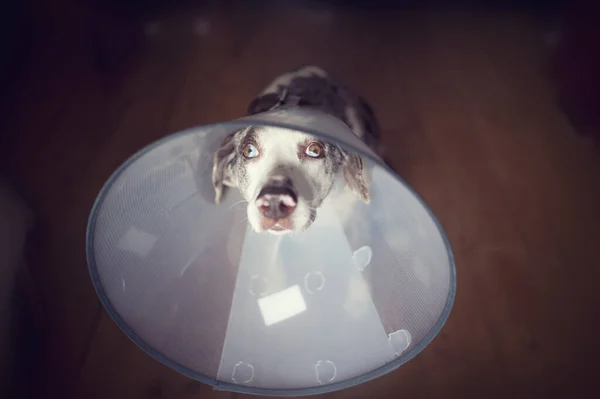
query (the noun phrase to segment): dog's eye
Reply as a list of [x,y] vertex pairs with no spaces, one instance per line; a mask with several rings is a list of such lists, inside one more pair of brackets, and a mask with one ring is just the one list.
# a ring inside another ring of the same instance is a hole
[[314,142],[309,145],[306,149],[305,153],[310,157],[315,158],[320,158],[323,154],[323,146],[318,143]]
[[254,144],[249,143],[244,146],[242,150],[242,154],[244,157],[249,159],[257,157],[259,154],[258,150]]

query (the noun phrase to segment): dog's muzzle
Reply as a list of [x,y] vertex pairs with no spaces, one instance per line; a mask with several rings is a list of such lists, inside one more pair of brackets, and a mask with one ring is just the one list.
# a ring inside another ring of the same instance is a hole
[[256,201],[256,205],[260,212],[263,218],[263,226],[266,229],[282,230],[289,229],[291,224],[289,218],[296,208],[297,204],[297,195],[289,178],[278,176],[273,176],[265,185],[258,194]]
[[257,198],[256,204],[261,213],[265,218],[273,220],[285,219],[293,212],[297,204],[297,197],[295,193],[292,189],[285,187],[275,187],[267,186],[262,189]]

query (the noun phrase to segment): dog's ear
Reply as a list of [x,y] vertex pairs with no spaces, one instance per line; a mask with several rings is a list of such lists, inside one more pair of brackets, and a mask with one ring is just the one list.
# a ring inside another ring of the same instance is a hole
[[364,202],[368,204],[370,201],[369,189],[367,185],[363,164],[363,162],[360,156],[354,153],[347,153],[345,162],[343,167],[343,171],[345,186]]
[[252,115],[270,110],[273,107],[279,102],[279,95],[274,93],[270,93],[255,98],[250,104],[247,111],[248,115]]
[[226,137],[220,147],[215,153],[213,159],[212,181],[215,192],[215,203],[217,204],[221,203],[227,186],[232,187],[236,187],[236,181],[232,169],[232,165],[236,155],[235,150],[235,146],[234,133]]

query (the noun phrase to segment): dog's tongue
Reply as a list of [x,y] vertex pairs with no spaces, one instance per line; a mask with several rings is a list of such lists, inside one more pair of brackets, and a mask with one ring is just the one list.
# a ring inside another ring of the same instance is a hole
[[265,230],[279,231],[288,230],[291,228],[289,219],[276,219],[274,220],[266,220],[263,222],[263,226]]
[[269,230],[274,228],[278,224],[276,220],[265,219],[262,223],[265,230]]

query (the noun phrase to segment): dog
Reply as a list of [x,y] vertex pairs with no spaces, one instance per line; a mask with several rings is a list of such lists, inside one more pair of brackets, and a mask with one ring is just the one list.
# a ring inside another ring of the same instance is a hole
[[[357,154],[346,150],[335,144],[302,132],[275,127],[260,127],[250,126],[229,134],[214,154],[212,176],[216,204],[222,203],[227,187],[238,188],[247,203],[247,215],[250,224],[255,231],[282,234],[305,231],[316,219],[318,209],[329,194],[338,176],[342,174],[345,187],[356,199],[368,204],[371,199],[363,159]],[[378,155],[382,155],[379,124],[372,108],[367,101],[340,81],[319,67],[306,66],[278,76],[250,103],[247,113],[253,115],[268,111],[290,107],[309,107],[323,112],[341,120],[349,129]]]

